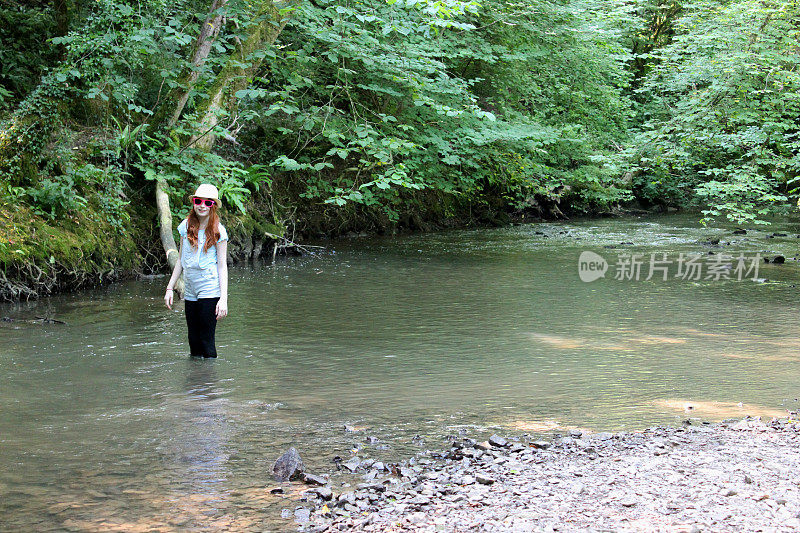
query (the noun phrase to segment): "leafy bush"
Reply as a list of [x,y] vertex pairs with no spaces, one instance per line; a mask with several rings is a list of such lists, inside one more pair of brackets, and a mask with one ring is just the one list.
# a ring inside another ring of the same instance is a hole
[[796,195],[792,187],[800,171],[800,141],[798,137],[797,117],[800,112],[800,58],[797,53],[799,5],[795,2],[770,4],[744,1],[723,2],[712,0],[685,2],[682,14],[675,22],[672,42],[652,52],[655,62],[641,89],[646,119],[636,140],[639,149],[634,156],[635,169],[641,176],[641,193],[648,198],[661,198],[673,203],[690,201],[695,197],[709,206],[704,212],[708,217],[725,216],[740,223],[762,221],[766,214],[786,204],[787,194]]

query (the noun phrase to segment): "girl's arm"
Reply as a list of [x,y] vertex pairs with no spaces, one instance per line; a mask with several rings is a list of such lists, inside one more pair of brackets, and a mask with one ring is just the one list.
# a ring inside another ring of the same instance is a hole
[[171,310],[172,309],[174,290],[176,284],[182,272],[182,264],[181,262],[183,243],[181,239],[179,255],[166,289],[166,292],[164,298],[166,306]]
[[216,314],[217,320],[228,315],[228,278],[227,255],[227,241],[216,242],[218,275],[220,286],[220,299],[217,304],[216,309]]

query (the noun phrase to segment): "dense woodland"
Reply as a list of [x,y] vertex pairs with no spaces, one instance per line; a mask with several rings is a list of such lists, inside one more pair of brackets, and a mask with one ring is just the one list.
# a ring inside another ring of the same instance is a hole
[[797,200],[799,157],[800,2],[793,0],[357,0],[0,0],[0,295],[7,299],[24,298],[140,272],[165,271],[174,244],[173,229],[188,210],[187,198],[199,182],[212,182],[220,188],[235,258],[258,257],[275,241],[340,235],[351,231],[388,232],[615,212],[623,208],[696,208],[700,219],[727,218],[743,225],[763,222],[774,212],[788,212]]

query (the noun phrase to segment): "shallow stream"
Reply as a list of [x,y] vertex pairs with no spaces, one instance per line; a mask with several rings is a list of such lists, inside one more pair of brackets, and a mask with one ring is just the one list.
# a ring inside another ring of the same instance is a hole
[[[694,418],[714,420],[751,414],[770,416],[797,409],[800,392],[800,325],[797,319],[799,227],[789,221],[734,236],[730,228],[703,228],[690,215],[549,223],[396,237],[354,239],[330,243],[319,256],[231,268],[230,315],[218,328],[219,360],[189,360],[182,305],[170,313],[161,302],[166,279],[133,281],[29,303],[0,306],[0,315],[14,320],[0,325],[0,530],[264,530],[291,526],[280,518],[281,509],[294,509],[295,499],[269,495],[271,462],[289,446],[296,446],[310,470],[326,474],[334,468],[331,458],[357,455],[393,461],[427,448],[439,450],[448,434],[551,433],[567,429],[632,430]],[[586,283],[579,275],[579,256],[590,250],[608,262],[605,277]],[[715,259],[720,254],[742,255],[748,268],[754,256],[786,255],[785,265],[759,263],[738,281],[737,260]],[[700,280],[676,277],[680,254],[699,253]],[[642,262],[639,276],[625,266],[635,253]],[[66,324],[36,324],[36,316],[59,319]],[[657,254],[650,281],[651,254]]]

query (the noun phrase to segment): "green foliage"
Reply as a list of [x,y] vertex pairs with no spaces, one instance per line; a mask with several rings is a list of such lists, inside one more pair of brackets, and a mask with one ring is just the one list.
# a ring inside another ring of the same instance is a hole
[[787,195],[796,195],[794,186],[800,170],[800,163],[797,119],[800,109],[798,97],[800,57],[797,53],[799,5],[795,2],[780,3],[728,2],[703,0],[685,3],[682,16],[674,22],[675,34],[670,43],[652,53],[657,62],[641,87],[643,121],[632,156],[639,179],[637,193],[652,202],[689,203],[695,200],[709,207],[704,212],[707,217],[725,216],[740,223],[763,221],[763,216],[787,204]]
[[36,208],[36,214],[45,216],[52,220],[61,217],[78,210],[86,205],[86,199],[74,193],[75,184],[71,176],[61,176],[57,178],[45,178],[39,181],[36,187],[26,188],[25,192]]
[[[511,209],[524,207],[535,195],[561,188],[572,191],[576,207],[608,204],[626,198],[616,165],[601,155],[625,138],[629,103],[622,95],[628,76],[620,72],[627,55],[610,26],[578,20],[578,11],[555,2],[540,2],[536,7],[495,0],[462,11],[446,25],[432,25],[426,13],[377,0],[364,3],[328,2],[300,6],[282,38],[287,44],[247,94],[239,109],[250,127],[242,131],[246,145],[265,139],[257,154],[282,173],[281,179],[299,184],[302,198],[335,206],[353,204],[382,210],[389,220],[396,220],[402,210],[414,205],[415,191],[425,190],[454,198],[463,204],[499,203]],[[513,175],[498,166],[511,151],[524,161],[525,173]],[[600,1],[581,4],[600,9]]]
[[52,47],[42,46],[47,39],[53,36],[56,30],[56,22],[50,3],[41,2],[39,6],[35,1],[26,7],[14,2],[0,4],[0,109],[23,98],[35,88],[43,71],[58,57]]
[[[283,8],[292,17],[273,47],[246,44],[268,15],[270,3],[230,0],[214,14],[209,0],[74,0],[60,13],[47,1],[0,6],[0,197],[19,203],[46,224],[77,220],[91,212],[93,222],[122,236],[132,227],[131,193],[148,198],[155,179],[165,179],[175,217],[186,216],[186,199],[200,181],[216,184],[227,213],[253,232],[307,218],[340,228],[360,215],[379,225],[408,224],[411,218],[500,220],[513,211],[553,216],[566,207],[575,212],[607,209],[634,199],[646,204],[700,207],[707,218],[725,216],[740,223],[760,221],[799,195],[798,95],[798,2],[751,2],[743,0],[483,0],[317,0]],[[223,20],[201,64],[191,61],[203,23],[218,14]],[[220,106],[208,128],[209,95],[221,87]],[[219,139],[211,150],[203,139]]]

